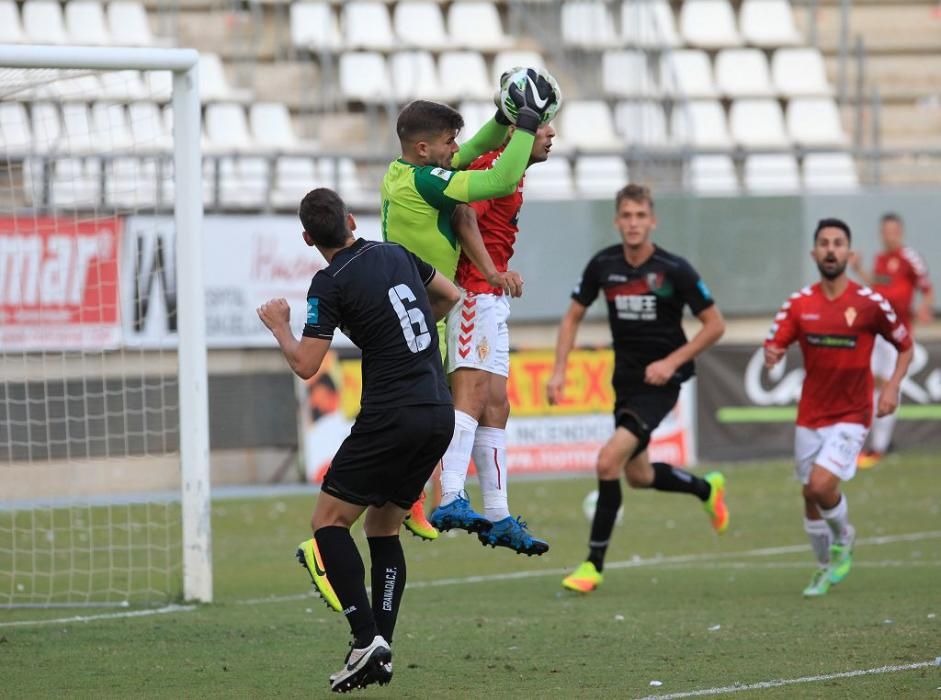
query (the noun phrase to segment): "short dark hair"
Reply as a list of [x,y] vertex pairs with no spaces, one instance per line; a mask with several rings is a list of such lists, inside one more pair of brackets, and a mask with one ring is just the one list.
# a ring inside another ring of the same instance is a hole
[[813,237],[813,241],[816,243],[820,231],[825,228],[837,228],[843,231],[846,234],[849,244],[852,240],[852,236],[850,228],[848,224],[842,220],[835,218],[825,218],[818,221]]
[[626,200],[638,203],[648,203],[652,212],[654,209],[654,203],[651,191],[647,186],[634,184],[628,184],[617,192],[615,200],[616,208],[619,208],[621,203]]
[[336,192],[328,188],[318,188],[309,192],[303,199],[300,205],[298,213],[301,222],[305,230],[317,245],[326,248],[338,248],[343,246],[352,234],[347,225],[347,209],[345,204]]
[[898,214],[894,212],[887,212],[882,215],[880,222],[882,224],[889,222],[894,222],[900,225],[903,225],[903,221],[902,217]]
[[464,125],[464,121],[460,113],[447,105],[425,100],[415,100],[406,106],[399,114],[396,125],[396,131],[401,143],[418,141],[422,137],[433,136],[447,130],[459,131]]

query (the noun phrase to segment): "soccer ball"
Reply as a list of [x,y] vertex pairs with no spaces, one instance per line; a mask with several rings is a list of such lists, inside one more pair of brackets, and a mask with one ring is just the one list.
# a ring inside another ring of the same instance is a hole
[[[592,522],[595,514],[599,494],[598,490],[593,490],[587,494],[582,504],[583,512],[586,518],[590,522]],[[622,523],[624,510],[623,505],[620,505],[616,518],[616,524],[620,525]]]
[[529,70],[534,70],[549,81],[553,88],[555,99],[543,115],[541,124],[547,124],[557,115],[562,103],[561,91],[556,80],[547,70],[543,69],[520,67],[514,67],[504,73],[501,79],[498,108],[511,123],[515,124],[517,115],[513,101],[508,94],[510,85],[515,84],[521,89],[525,88]]

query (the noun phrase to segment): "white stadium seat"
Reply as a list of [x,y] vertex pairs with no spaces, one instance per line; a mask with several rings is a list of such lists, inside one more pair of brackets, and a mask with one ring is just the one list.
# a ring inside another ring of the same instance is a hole
[[588,50],[596,50],[618,46],[621,42],[614,29],[614,23],[610,12],[605,3],[593,2],[584,2],[580,0],[570,0],[563,3],[561,11],[561,33],[563,44],[571,47]]
[[772,76],[776,87],[784,96],[795,97],[828,96],[833,94],[826,76],[826,70],[823,58],[819,50],[814,48],[799,48],[795,49],[779,49],[772,56]]
[[98,205],[100,201],[101,162],[94,158],[83,159],[67,158],[55,159],[53,166],[53,176],[51,182],[51,197],[53,206],[60,207],[91,208]]
[[106,46],[111,44],[111,38],[106,25],[104,9],[98,0],[70,0],[65,6],[65,18],[68,35],[77,43],[100,46]]
[[671,120],[672,139],[674,143],[706,148],[730,148],[732,144],[727,125],[725,113],[717,100],[703,100],[674,105]]
[[274,102],[258,102],[251,105],[249,111],[249,121],[252,138],[257,145],[269,150],[288,151],[305,146],[295,133],[286,104]]
[[529,51],[500,51],[494,58],[491,74],[493,89],[495,90],[499,82],[500,77],[504,71],[514,67],[520,66],[540,68],[545,68],[545,62],[540,53]]
[[781,46],[792,46],[802,43],[801,37],[795,26],[793,14],[789,0],[743,0],[739,17],[741,31],[744,41],[751,45],[767,48]]
[[464,126],[461,130],[458,136],[458,141],[462,143],[466,141],[470,138],[488,121],[495,115],[495,108],[492,101],[464,101],[458,106],[458,110],[464,120]]
[[147,92],[141,74],[137,71],[129,70],[121,71],[103,71],[99,76],[102,90],[101,97],[104,99],[124,102],[145,99]]
[[677,33],[675,19],[667,0],[625,0],[621,6],[621,39],[625,45],[646,48],[673,48],[681,45],[681,41]]
[[388,8],[381,2],[356,1],[344,3],[342,17],[343,33],[346,47],[352,49],[390,50],[396,46],[396,41],[392,31]]
[[578,193],[582,196],[608,199],[628,182],[628,169],[624,159],[618,156],[594,155],[592,156],[579,156],[575,163],[575,186]]
[[156,178],[156,165],[153,159],[143,159],[135,157],[120,157],[105,162],[105,199],[110,206],[131,209],[154,206],[156,202],[157,183]]
[[661,85],[665,93],[680,97],[705,99],[714,98],[718,96],[713,77],[711,63],[705,51],[694,49],[688,49],[662,53],[660,70],[661,76]]
[[172,74],[168,71],[144,71],[144,79],[150,99],[156,100],[161,102],[169,100],[172,95]]
[[658,95],[657,85],[648,66],[646,53],[639,50],[619,50],[615,51],[605,51],[602,56],[602,86],[606,95],[614,97],[650,97]]
[[447,80],[442,81],[440,99],[446,100],[465,99],[483,100],[491,97],[496,87],[489,79],[486,64],[482,55],[476,51],[450,51],[439,54],[438,69],[439,76],[447,76]]
[[368,203],[369,207],[374,205],[374,200],[371,194],[365,190],[356,170],[355,164],[352,158],[344,157],[339,159],[327,158],[321,158],[318,163],[319,175],[325,185],[339,192],[342,198],[352,206],[362,205]]
[[22,6],[22,18],[24,31],[29,43],[40,44],[67,44],[70,40],[66,31],[61,6],[57,0],[30,0]]
[[733,162],[729,156],[721,155],[699,155],[691,158],[687,171],[687,186],[699,194],[713,194],[720,195],[738,192],[739,186]]
[[271,202],[274,207],[296,208],[305,194],[313,188],[321,184],[316,171],[314,158],[295,156],[282,157],[276,160],[274,184],[271,193]]
[[451,45],[446,32],[441,8],[437,3],[423,0],[403,0],[395,5],[393,19],[394,31],[403,46],[418,48],[431,51],[446,49]]
[[736,28],[735,16],[729,0],[685,0],[680,11],[680,31],[686,42],[692,46],[709,49],[716,49],[741,46],[742,40]]
[[775,93],[772,84],[767,58],[763,52],[757,49],[725,49],[718,53],[715,62],[716,87],[723,96],[735,98],[740,97],[772,97]]
[[132,134],[129,126],[127,114],[122,104],[98,102],[92,105],[91,117],[93,128],[93,137],[95,141],[96,147],[108,151],[118,151],[130,149],[134,144]]
[[86,102],[97,98],[102,95],[101,83],[96,75],[81,72],[75,73],[60,72],[60,78],[51,81],[39,89],[43,97],[64,101],[75,100]]
[[623,143],[614,128],[613,116],[606,102],[599,100],[568,100],[556,120],[560,133],[566,145],[581,150],[596,150],[601,151],[619,149],[623,147]]
[[134,0],[115,0],[108,3],[107,11],[109,28],[113,43],[122,46],[150,46],[155,43],[151,30],[146,10],[141,2]]
[[0,43],[25,43],[27,38],[22,28],[19,11],[16,4],[13,0],[0,0]]
[[384,102],[390,99],[392,95],[389,72],[384,57],[376,52],[346,52],[340,55],[339,72],[340,92],[347,99],[367,103]]
[[164,118],[158,105],[153,102],[135,102],[128,105],[129,124],[135,143],[139,149],[164,151],[170,149],[172,145],[172,139],[165,127]]
[[29,152],[32,148],[32,133],[26,108],[23,103],[9,101],[0,103],[0,150],[11,156],[17,154]]
[[568,159],[559,155],[553,155],[545,162],[527,169],[524,185],[524,198],[531,199],[568,199],[575,195],[570,163]]
[[447,24],[452,46],[475,49],[483,51],[496,51],[506,48],[511,42],[504,33],[496,6],[492,3],[475,1],[465,2],[457,1],[449,7]]
[[209,151],[243,151],[252,149],[254,145],[248,126],[245,109],[241,104],[221,103],[215,103],[207,106],[205,112],[205,125]]
[[813,153],[804,157],[803,167],[804,185],[806,189],[818,191],[856,191],[859,187],[859,182],[855,166],[852,157],[846,153]]
[[336,15],[333,9],[328,2],[322,1],[311,2],[306,0],[292,3],[289,11],[290,33],[293,46],[316,52],[322,51],[333,52],[342,49],[342,40]]
[[389,60],[390,70],[393,80],[393,96],[400,102],[405,102],[414,99],[441,99],[441,88],[436,65],[431,53],[427,51],[406,51],[393,54]]
[[214,101],[248,101],[251,96],[249,91],[235,89],[231,87],[225,75],[223,64],[219,56],[215,53],[201,52],[199,57],[200,95],[203,102]]
[[617,130],[626,143],[631,145],[651,147],[662,147],[669,144],[666,117],[662,103],[651,101],[641,102],[621,102],[616,105],[615,112],[615,122]]
[[63,103],[61,107],[62,112],[63,134],[65,151],[72,154],[86,154],[97,150],[98,145],[92,130],[88,106],[83,102]]
[[64,149],[62,125],[58,105],[45,102],[36,102],[30,106],[31,128],[34,148],[36,152],[41,154]]
[[786,110],[786,120],[788,132],[793,141],[804,146],[823,146],[842,145],[847,141],[841,125],[839,112],[834,100],[825,98],[802,98],[790,100]]
[[791,144],[786,134],[783,114],[779,101],[772,99],[740,99],[732,104],[729,115],[731,135],[736,144],[748,149],[787,147]]
[[800,178],[797,162],[794,156],[789,154],[751,154],[746,157],[744,169],[744,182],[746,190],[753,193],[790,193],[800,189]]

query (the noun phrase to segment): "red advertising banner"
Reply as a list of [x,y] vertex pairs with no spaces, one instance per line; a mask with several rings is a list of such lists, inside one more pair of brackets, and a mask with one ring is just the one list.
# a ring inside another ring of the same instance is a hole
[[45,217],[0,217],[0,347],[5,351],[13,350],[106,348],[118,345],[121,337],[119,310],[118,260],[122,221],[117,218],[83,220]]

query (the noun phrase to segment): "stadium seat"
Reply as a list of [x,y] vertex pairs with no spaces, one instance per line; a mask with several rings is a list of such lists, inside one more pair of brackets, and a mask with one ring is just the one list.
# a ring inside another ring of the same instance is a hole
[[99,206],[100,200],[101,162],[95,158],[82,159],[74,158],[58,158],[53,163],[53,174],[50,185],[51,204],[55,207],[61,207],[68,208],[72,207],[85,209]]
[[710,99],[718,96],[713,77],[712,68],[708,55],[703,51],[694,49],[665,52],[661,56],[661,63],[660,67],[661,85],[665,94],[694,99]]
[[274,151],[288,151],[306,147],[311,148],[315,145],[312,141],[305,144],[295,133],[286,104],[275,102],[258,102],[251,105],[249,111],[249,120],[252,139],[260,147]]
[[483,100],[491,97],[496,87],[489,79],[486,64],[482,55],[476,51],[454,51],[441,53],[438,62],[438,76],[446,76],[446,80],[442,80],[440,100],[453,100],[462,98],[478,100]]
[[353,49],[390,50],[396,46],[396,41],[393,33],[388,9],[383,3],[355,0],[343,4],[342,17],[343,35],[346,48]]
[[840,117],[836,104],[832,99],[820,98],[801,98],[792,100],[787,104],[786,115],[787,130],[793,141],[804,146],[820,146],[843,145],[846,140],[840,121]]
[[763,52],[757,49],[726,49],[718,52],[715,62],[716,85],[721,95],[733,98],[744,97],[770,97],[775,94],[770,76],[767,58]]
[[830,96],[833,92],[827,80],[825,65],[820,50],[813,48],[799,48],[795,49],[779,49],[773,54],[771,64],[773,81],[780,94],[790,97]]
[[407,51],[393,54],[388,61],[393,81],[393,94],[396,100],[400,102],[410,101],[414,99],[422,99],[441,100],[441,88],[436,65],[431,53],[427,51]]
[[16,4],[13,0],[0,0],[0,43],[25,43],[27,39],[22,27],[19,11]]
[[455,1],[448,9],[447,24],[452,46],[487,51],[497,51],[505,48],[512,43],[504,34],[496,6],[489,2],[472,1],[467,2]]
[[87,73],[60,73],[60,78],[49,82],[40,89],[40,94],[44,97],[63,101],[76,100],[85,102],[93,100],[101,96],[102,92],[101,83],[96,75]]
[[395,33],[401,43],[405,46],[431,51],[436,51],[448,48],[451,44],[446,33],[443,16],[439,5],[435,2],[423,0],[404,0],[397,3],[394,10],[393,21]]
[[105,162],[105,198],[108,205],[119,208],[136,209],[156,206],[158,185],[156,161],[152,158],[120,157]]
[[561,35],[564,46],[587,50],[596,50],[618,46],[621,42],[615,31],[611,14],[605,3],[593,2],[585,2],[581,0],[568,0],[561,5]]
[[92,130],[88,106],[83,102],[71,102],[61,104],[63,130],[64,150],[68,153],[77,155],[90,153],[98,149],[99,145],[96,140]]
[[144,79],[150,99],[163,102],[169,100],[172,95],[172,74],[168,71],[146,71],[144,74]]
[[148,96],[140,72],[132,70],[122,71],[104,71],[99,75],[102,91],[101,95],[102,99],[124,102],[144,99]]
[[606,102],[599,100],[568,100],[556,120],[559,131],[566,145],[582,150],[595,151],[608,151],[623,148],[623,143],[615,130],[611,111]]
[[640,102],[619,102],[615,108],[615,123],[618,131],[625,142],[630,145],[652,147],[662,147],[668,145],[667,125],[666,118],[662,104],[658,102],[648,101]]
[[273,186],[270,196],[270,201],[273,207],[296,209],[304,195],[313,188],[322,184],[315,169],[315,162],[313,158],[297,156],[283,157],[277,159]]
[[691,157],[686,174],[688,188],[700,194],[729,194],[738,192],[739,186],[733,162],[729,156],[721,155],[700,155]]
[[557,154],[552,156],[545,162],[527,169],[524,185],[524,197],[528,199],[569,199],[575,195],[570,163],[568,159]]
[[27,153],[32,149],[32,133],[29,122],[29,118],[24,103],[8,101],[0,103],[0,150],[9,157]]
[[606,95],[614,97],[651,97],[659,94],[657,85],[649,69],[645,52],[638,50],[621,50],[617,51],[605,51],[602,56],[602,86]]
[[739,19],[742,36],[747,44],[765,48],[799,45],[803,41],[795,26],[791,5],[788,0],[744,0],[740,9]]
[[[628,168],[623,158],[618,156],[595,155],[597,156],[579,156],[575,163],[575,186],[579,195],[594,198],[603,198],[608,199],[628,182]],[[538,165],[533,167],[542,167]]]
[[22,6],[22,20],[25,35],[29,43],[38,44],[67,44],[70,40],[66,31],[61,6],[57,0],[30,0]]
[[347,99],[367,103],[386,102],[392,97],[391,81],[384,56],[376,52],[346,52],[340,55],[339,72],[340,93]]
[[74,42],[86,45],[106,46],[112,43],[110,35],[106,26],[104,9],[98,0],[70,0],[65,6],[65,19],[68,34]]
[[498,86],[500,77],[504,71],[512,67],[521,66],[544,68],[545,64],[544,60],[539,53],[531,51],[501,51],[495,55],[492,68],[491,77],[494,91]]
[[128,122],[127,112],[122,104],[98,102],[92,105],[91,112],[91,120],[93,128],[93,137],[97,148],[108,152],[121,151],[130,149],[135,145]]
[[464,101],[457,107],[464,120],[464,126],[459,135],[458,140],[462,143],[466,141],[471,137],[488,121],[495,115],[495,107],[492,101]]
[[673,143],[706,148],[730,148],[732,144],[727,125],[725,113],[718,101],[706,100],[674,104],[671,119],[671,133]]
[[146,10],[143,4],[134,0],[114,0],[108,3],[107,12],[109,29],[114,44],[122,46],[152,46],[155,42],[151,30]]
[[678,47],[682,43],[677,33],[673,12],[666,0],[625,0],[621,6],[621,40],[626,45],[652,49]]
[[744,169],[744,184],[747,191],[754,193],[790,193],[800,189],[800,180],[797,162],[794,156],[787,154],[751,154],[746,157]]
[[709,49],[717,49],[740,46],[743,42],[736,28],[735,16],[729,0],[685,0],[680,11],[680,31],[685,41],[692,46]]
[[216,101],[249,101],[251,97],[250,91],[232,88],[226,78],[222,62],[219,56],[215,53],[201,52],[199,58],[200,92],[201,99],[205,102]]
[[163,151],[171,149],[172,139],[165,127],[164,118],[158,105],[153,102],[135,102],[128,105],[129,124],[137,149]]
[[790,145],[785,129],[783,114],[779,102],[774,99],[740,99],[732,104],[729,114],[729,120],[731,135],[736,144],[748,149],[773,148],[786,147]]
[[205,112],[205,127],[207,139],[207,150],[211,152],[226,152],[251,150],[254,146],[248,127],[245,109],[241,104],[221,103],[214,103],[207,106]]
[[352,206],[367,204],[371,206],[375,206],[374,194],[366,191],[359,178],[353,158],[345,157],[339,158],[321,158],[318,163],[319,176],[324,185],[337,191],[346,202]]
[[343,44],[336,15],[329,3],[323,2],[300,1],[292,3],[289,10],[290,33],[292,45],[296,47],[315,52],[325,51],[330,52],[339,51]]
[[30,125],[33,138],[33,145],[36,152],[42,154],[57,150],[64,151],[62,124],[58,106],[52,103],[44,102],[35,102],[30,105]]
[[855,166],[852,157],[847,153],[813,153],[804,157],[803,167],[804,185],[806,189],[818,191],[853,191],[859,189],[859,182]]

